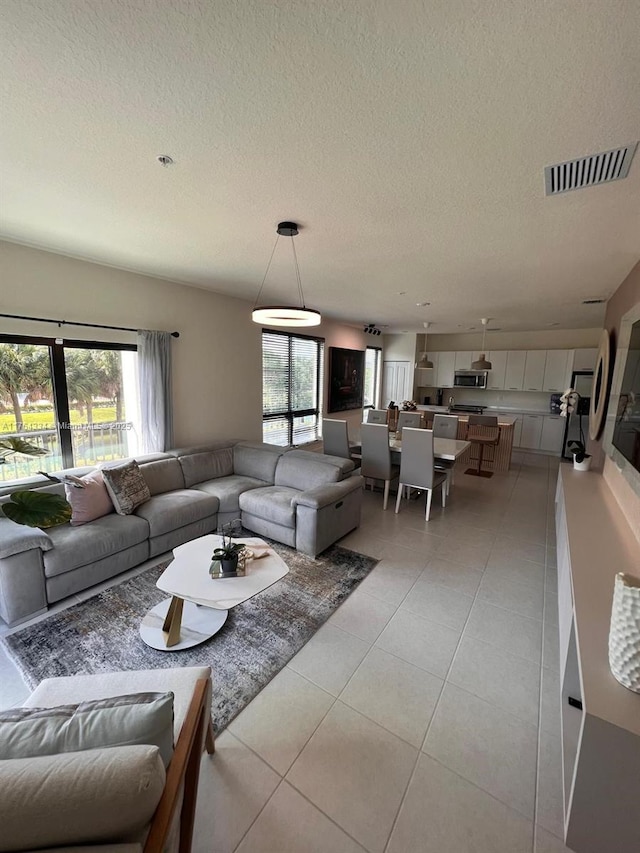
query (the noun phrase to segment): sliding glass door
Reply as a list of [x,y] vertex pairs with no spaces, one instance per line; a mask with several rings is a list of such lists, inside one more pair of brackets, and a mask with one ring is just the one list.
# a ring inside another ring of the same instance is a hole
[[34,475],[40,470],[48,472],[75,466],[87,466],[136,454],[138,444],[137,365],[136,347],[95,342],[70,341],[12,336],[0,336],[0,438],[22,439],[46,451],[46,455],[32,457],[20,453],[10,454],[0,466],[0,482],[17,480]]
[[0,439],[11,439],[24,440],[47,453],[42,456],[28,456],[18,453],[11,453],[3,457],[5,461],[0,466],[0,481],[16,480],[36,474],[39,470],[50,471],[63,467],[63,461],[58,417],[53,390],[53,370],[50,346],[38,344],[5,342],[0,337]]

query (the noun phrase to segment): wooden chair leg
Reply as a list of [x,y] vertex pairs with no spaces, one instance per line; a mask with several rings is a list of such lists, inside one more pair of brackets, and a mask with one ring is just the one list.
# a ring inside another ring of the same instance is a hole
[[390,485],[390,480],[385,480],[384,494],[383,503],[383,510],[387,509],[388,500]]
[[447,481],[446,479],[441,485],[442,501],[442,508],[446,507],[447,487],[446,489]]
[[430,511],[432,498],[432,494],[433,490],[428,488],[427,492],[426,507],[425,520],[429,522],[430,515]]
[[210,718],[208,725],[205,738],[205,748],[207,753],[211,755],[215,753],[215,739],[212,722]]
[[484,447],[484,443],[481,442],[479,446],[479,451],[478,470],[478,474],[480,474],[482,467],[483,457]]
[[397,496],[395,508],[396,515],[399,511],[401,501],[404,487],[403,484],[399,483],[398,486]]

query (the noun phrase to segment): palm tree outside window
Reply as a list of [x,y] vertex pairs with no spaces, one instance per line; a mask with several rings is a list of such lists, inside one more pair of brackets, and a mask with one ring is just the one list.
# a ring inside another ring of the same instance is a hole
[[0,482],[16,480],[31,476],[39,470],[52,471],[67,467],[90,465],[135,454],[138,447],[137,358],[135,345],[126,345],[78,341],[57,342],[51,339],[16,336],[0,336],[0,437],[22,437],[47,450],[47,456],[32,458],[16,455],[0,466]]

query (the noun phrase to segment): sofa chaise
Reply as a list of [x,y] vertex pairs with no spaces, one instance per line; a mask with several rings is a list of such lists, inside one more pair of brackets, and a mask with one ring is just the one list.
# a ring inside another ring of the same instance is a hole
[[[187,541],[215,531],[219,525],[240,517],[245,528],[283,543],[314,557],[360,524],[362,481],[351,460],[309,452],[244,441],[227,441],[135,457],[152,496],[129,516],[112,513],[80,526],[66,524],[44,530],[18,525],[0,514],[0,617],[11,626],[47,610],[47,606],[128,570]],[[64,494],[63,485],[31,483],[23,487]],[[84,468],[66,472],[80,476],[96,469]]]

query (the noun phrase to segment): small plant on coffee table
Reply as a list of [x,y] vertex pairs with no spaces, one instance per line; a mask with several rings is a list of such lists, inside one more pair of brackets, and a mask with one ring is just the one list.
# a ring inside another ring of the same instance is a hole
[[237,571],[239,557],[246,547],[244,543],[232,542],[233,521],[227,525],[222,525],[222,544],[213,551],[212,560],[219,563],[223,575],[234,575]]

